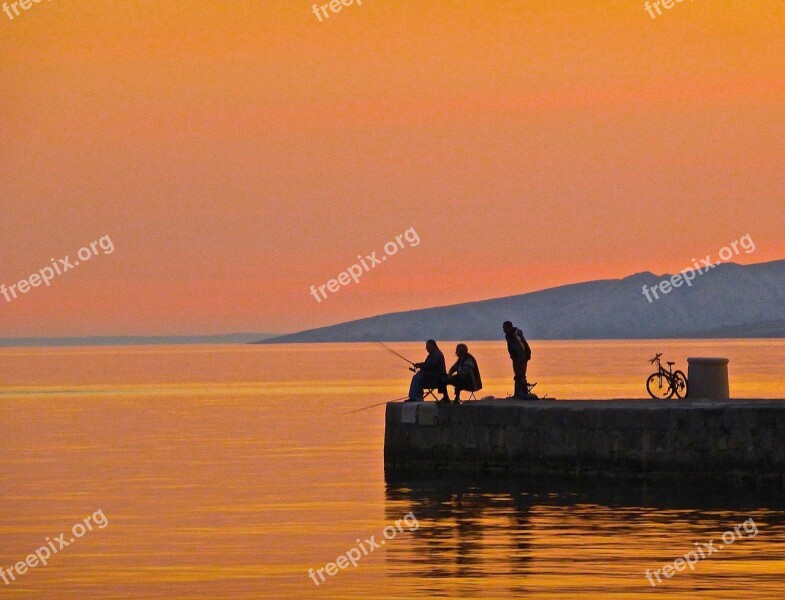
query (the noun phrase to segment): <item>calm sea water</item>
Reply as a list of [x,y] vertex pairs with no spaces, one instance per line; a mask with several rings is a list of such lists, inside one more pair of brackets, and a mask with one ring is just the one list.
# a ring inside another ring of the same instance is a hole
[[[354,409],[405,395],[409,374],[401,360],[372,345],[0,349],[0,568],[9,568],[61,533],[72,538],[72,526],[100,509],[109,525],[93,529],[8,585],[0,580],[0,595],[11,598],[495,598],[638,598],[657,593],[670,598],[782,598],[785,592],[785,490],[657,488],[599,482],[385,481],[383,470],[383,406],[347,415]],[[785,398],[785,341],[535,342],[530,374],[540,393],[561,399],[643,397],[650,356],[659,351],[686,370],[686,356],[724,356],[730,358],[732,392],[738,397]],[[735,542],[653,589],[644,574],[674,560],[751,518],[759,533],[749,538],[743,529]],[[486,393],[501,396],[513,391],[509,363],[502,343],[474,343],[469,346],[481,364]],[[317,587],[307,574],[375,537],[409,513],[413,514],[391,540]],[[421,344],[392,344],[414,361],[424,356]]]

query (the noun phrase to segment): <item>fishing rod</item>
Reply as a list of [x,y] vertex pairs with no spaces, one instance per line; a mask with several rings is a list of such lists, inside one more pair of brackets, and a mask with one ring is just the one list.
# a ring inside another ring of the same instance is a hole
[[408,396],[389,401],[386,401],[368,406],[357,409],[343,414],[352,414],[372,408],[377,407],[390,402],[397,402],[408,399]]
[[414,363],[403,356],[391,348],[380,341],[375,342],[379,344],[382,346],[390,352],[397,356],[414,367],[416,363]]

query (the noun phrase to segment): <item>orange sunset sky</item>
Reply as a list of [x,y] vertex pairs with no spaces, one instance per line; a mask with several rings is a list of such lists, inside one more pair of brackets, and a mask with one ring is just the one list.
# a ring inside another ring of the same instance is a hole
[[[319,23],[306,0],[168,0],[55,0],[37,3],[12,20],[0,12],[0,224],[0,283],[12,284],[107,234],[116,248],[8,303],[0,296],[0,336],[183,334],[298,330],[386,312],[485,299],[584,280],[678,270],[749,233],[758,250],[737,260],[745,264],[785,258],[783,207],[785,198],[785,4],[778,0],[685,1],[652,20],[641,1],[588,0],[364,0]],[[412,226],[422,240],[319,304],[308,292]]]

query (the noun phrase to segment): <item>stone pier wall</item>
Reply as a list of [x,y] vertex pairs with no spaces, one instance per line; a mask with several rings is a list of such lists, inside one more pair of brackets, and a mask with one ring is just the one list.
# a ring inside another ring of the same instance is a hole
[[384,458],[386,471],[425,473],[451,471],[472,471],[572,475],[595,473],[607,475],[643,478],[677,475],[715,478],[738,477],[782,481],[785,473],[785,401],[759,400],[711,401],[707,400],[657,401],[652,400],[534,401],[494,400],[443,406],[430,403],[391,403],[387,405]]

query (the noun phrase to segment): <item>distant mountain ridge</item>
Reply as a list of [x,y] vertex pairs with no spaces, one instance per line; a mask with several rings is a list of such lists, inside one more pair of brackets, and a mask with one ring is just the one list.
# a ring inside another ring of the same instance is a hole
[[621,279],[593,281],[568,285],[520,295],[455,305],[387,314],[272,338],[257,343],[416,341],[431,337],[444,340],[487,340],[500,338],[501,323],[509,318],[532,339],[633,339],[735,337],[785,337],[785,259],[772,262],[744,266],[733,263],[722,264],[695,279],[691,287],[682,286],[650,303],[642,293],[643,286],[655,286],[672,275],[658,276],[650,272],[640,273]]
[[238,333],[234,334],[200,335],[194,336],[95,336],[73,337],[35,337],[13,338],[0,338],[0,347],[46,347],[69,346],[122,346],[145,345],[181,345],[204,344],[246,344],[270,337],[276,334],[254,333]]

